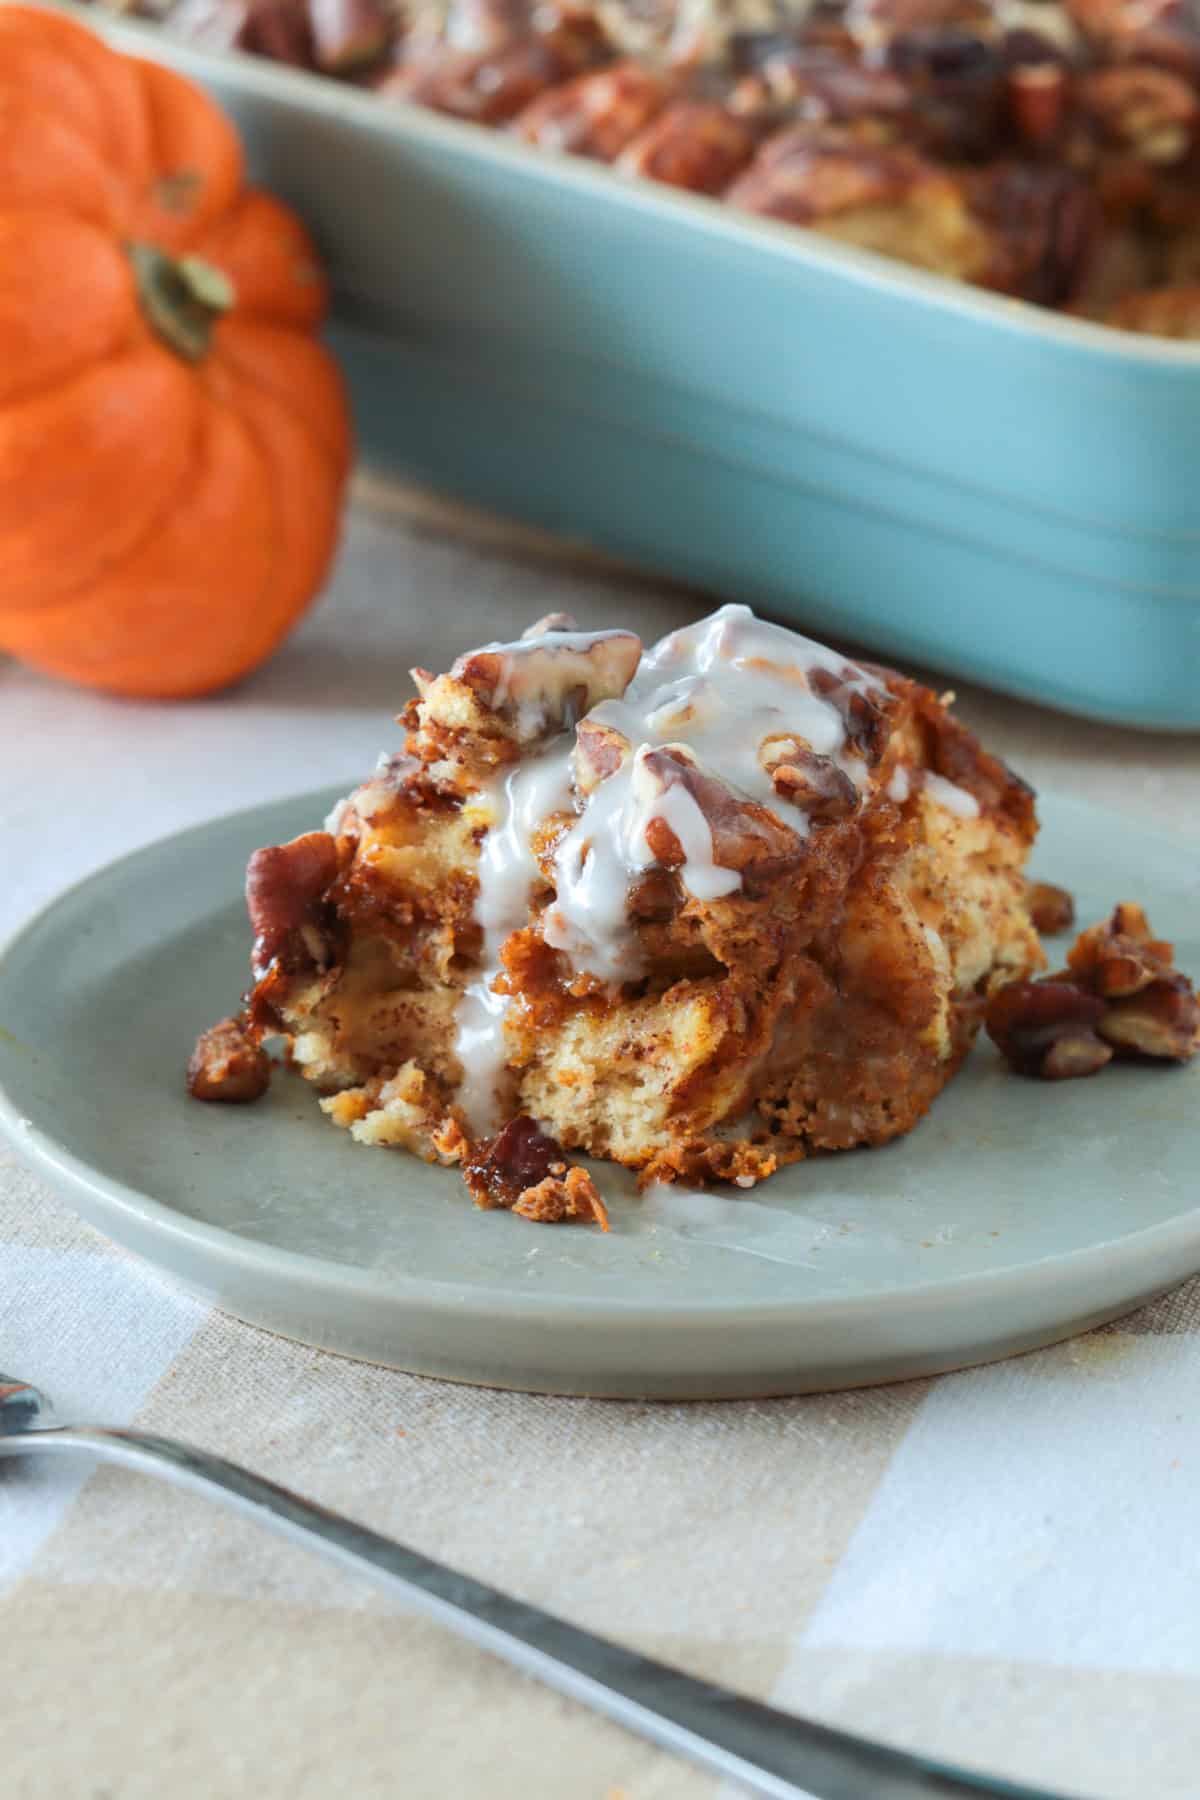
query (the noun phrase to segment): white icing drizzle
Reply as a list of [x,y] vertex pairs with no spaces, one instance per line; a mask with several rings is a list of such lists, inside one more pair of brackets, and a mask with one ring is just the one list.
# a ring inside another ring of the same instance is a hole
[[909,796],[911,786],[908,768],[902,764],[897,764],[888,785],[887,792],[890,799],[899,804],[903,803]]
[[496,1102],[496,1084],[504,1065],[503,1022],[509,998],[491,991],[500,969],[500,953],[506,939],[526,921],[530,889],[541,876],[531,844],[534,832],[550,814],[573,808],[569,756],[557,747],[516,767],[494,785],[485,803],[492,819],[481,845],[476,915],[484,936],[480,973],[465,989],[457,1015],[456,1052],[464,1070],[458,1098],[472,1129],[482,1132],[493,1127]]
[[800,838],[811,828],[805,811],[779,797],[759,752],[765,738],[789,740],[789,754],[806,747],[835,761],[862,792],[872,779],[865,763],[847,748],[844,722],[837,708],[808,685],[811,670],[827,670],[850,692],[882,692],[882,683],[829,648],[757,618],[744,606],[729,605],[687,629],[671,634],[645,654],[623,698],[601,701],[585,717],[622,736],[630,748],[618,766],[584,793],[573,779],[574,734],[564,731],[542,754],[519,765],[487,798],[493,820],[481,847],[477,914],[485,937],[481,971],[463,995],[456,1048],[465,1073],[458,1099],[474,1132],[495,1129],[496,1086],[505,1065],[503,1027],[506,999],[491,992],[506,936],[526,922],[530,886],[540,875],[529,844],[533,831],[557,810],[579,814],[560,842],[554,857],[555,899],[542,918],[545,941],[565,953],[578,970],[611,981],[638,974],[638,944],[626,914],[631,880],[655,863],[646,832],[654,819],[664,820],[685,855],[677,874],[688,894],[705,902],[738,890],[741,875],[716,863],[710,821],[683,783],[662,787],[646,764],[649,750],[681,745],[687,758],[741,796],[765,806]]
[[924,785],[926,790],[935,801],[949,811],[963,818],[978,818],[980,810],[978,801],[969,791],[933,772],[927,770],[924,775]]

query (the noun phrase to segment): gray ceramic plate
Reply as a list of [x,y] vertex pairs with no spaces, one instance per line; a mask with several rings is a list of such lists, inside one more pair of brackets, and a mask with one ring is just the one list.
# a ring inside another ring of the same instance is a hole
[[[127,857],[64,895],[19,934],[0,961],[0,1123],[35,1166],[88,1220],[195,1291],[254,1324],[346,1354],[457,1380],[556,1392],[677,1398],[764,1395],[912,1377],[1028,1349],[1117,1315],[1200,1267],[1200,1069],[1111,1068],[1100,1079],[1049,1087],[1012,1078],[986,1043],[912,1136],[889,1149],[820,1159],[784,1172],[755,1193],[640,1200],[614,1170],[600,1173],[614,1230],[540,1226],[472,1208],[456,1176],[397,1153],[362,1149],[326,1123],[302,1083],[279,1079],[266,1102],[249,1110],[197,1106],[185,1096],[181,1070],[196,1032],[233,1004],[246,979],[247,931],[239,894],[248,852],[312,826],[334,797],[320,793],[219,820]],[[1088,920],[1122,896],[1144,900],[1160,933],[1176,938],[1184,968],[1200,965],[1197,854],[1111,816],[1065,802],[1043,801],[1043,869],[1073,888]]]

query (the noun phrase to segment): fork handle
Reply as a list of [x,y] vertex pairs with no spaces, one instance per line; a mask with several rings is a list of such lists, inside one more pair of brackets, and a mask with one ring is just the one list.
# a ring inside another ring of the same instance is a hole
[[972,1800],[983,1794],[1010,1800],[1063,1800],[1057,1797],[950,1767],[773,1709],[604,1639],[461,1573],[226,1460],[169,1439],[129,1430],[58,1426],[0,1436],[0,1455],[89,1453],[206,1493],[401,1595],[439,1622],[560,1692],[758,1794],[789,1800]]

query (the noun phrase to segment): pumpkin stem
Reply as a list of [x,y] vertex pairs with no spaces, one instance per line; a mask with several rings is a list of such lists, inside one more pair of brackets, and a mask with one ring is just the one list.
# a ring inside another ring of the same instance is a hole
[[231,308],[236,298],[233,284],[225,274],[203,259],[191,256],[173,258],[152,244],[135,242],[125,247],[134,272],[142,310],[153,329],[171,349],[191,361],[201,361],[209,348],[213,326],[220,315]]

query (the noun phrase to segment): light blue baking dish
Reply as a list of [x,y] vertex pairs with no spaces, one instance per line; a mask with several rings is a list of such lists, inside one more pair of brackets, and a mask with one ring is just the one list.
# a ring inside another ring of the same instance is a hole
[[109,26],[114,43],[157,56],[205,83],[238,121],[256,174],[304,212],[330,263],[339,303],[334,335],[353,386],[365,456],[372,462],[826,632],[1085,715],[1152,728],[1200,729],[1200,347],[1130,336],[962,287],[789,228],[452,121],[242,55],[203,53],[145,28]]

